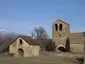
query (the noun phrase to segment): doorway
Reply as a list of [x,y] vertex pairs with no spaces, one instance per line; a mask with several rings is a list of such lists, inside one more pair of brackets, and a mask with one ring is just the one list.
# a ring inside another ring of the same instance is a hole
[[20,57],[24,57],[24,53],[23,49],[18,49],[18,56]]

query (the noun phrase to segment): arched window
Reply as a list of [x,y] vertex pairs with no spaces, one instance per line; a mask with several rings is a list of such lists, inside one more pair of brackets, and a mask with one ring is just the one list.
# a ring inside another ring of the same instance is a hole
[[56,32],[58,30],[58,26],[59,25],[55,24]]
[[59,27],[60,31],[62,31],[62,27],[63,27],[61,23]]

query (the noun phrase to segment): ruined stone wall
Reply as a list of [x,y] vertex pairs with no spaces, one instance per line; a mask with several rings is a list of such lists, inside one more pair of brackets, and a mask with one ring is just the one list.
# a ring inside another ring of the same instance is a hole
[[85,37],[83,37],[82,33],[70,33],[69,35],[70,39],[70,43],[71,49],[72,52],[76,52],[83,53],[84,51],[84,41]]
[[84,44],[70,44],[71,49],[70,47],[71,52],[82,53],[84,53]]

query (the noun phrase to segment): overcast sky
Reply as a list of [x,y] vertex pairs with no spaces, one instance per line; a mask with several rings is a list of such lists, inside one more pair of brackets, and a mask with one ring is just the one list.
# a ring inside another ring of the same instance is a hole
[[13,32],[23,34],[27,34],[29,35],[31,31],[32,31],[34,27],[39,26],[40,26],[44,27],[50,36],[53,34],[51,34],[52,32],[52,22],[53,22],[58,19],[64,20],[65,21],[70,24],[71,28],[71,30],[70,28],[71,32],[78,32],[85,31],[85,0],[0,0],[0,30],[5,30],[11,32]]

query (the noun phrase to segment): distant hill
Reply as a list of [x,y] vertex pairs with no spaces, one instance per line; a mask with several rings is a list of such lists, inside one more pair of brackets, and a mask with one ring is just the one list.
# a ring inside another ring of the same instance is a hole
[[24,38],[28,38],[29,39],[30,38],[31,40],[31,37],[26,35],[19,34],[10,32],[4,31],[0,31],[0,52],[6,48],[8,44],[19,36],[22,36]]
[[14,38],[15,38],[19,36],[20,34],[10,32],[4,31],[0,31],[0,49],[1,47],[5,42],[3,42],[7,40],[5,39]]
[[20,34],[10,32],[4,31],[0,31],[0,38],[4,38],[11,37],[16,37],[20,35]]

